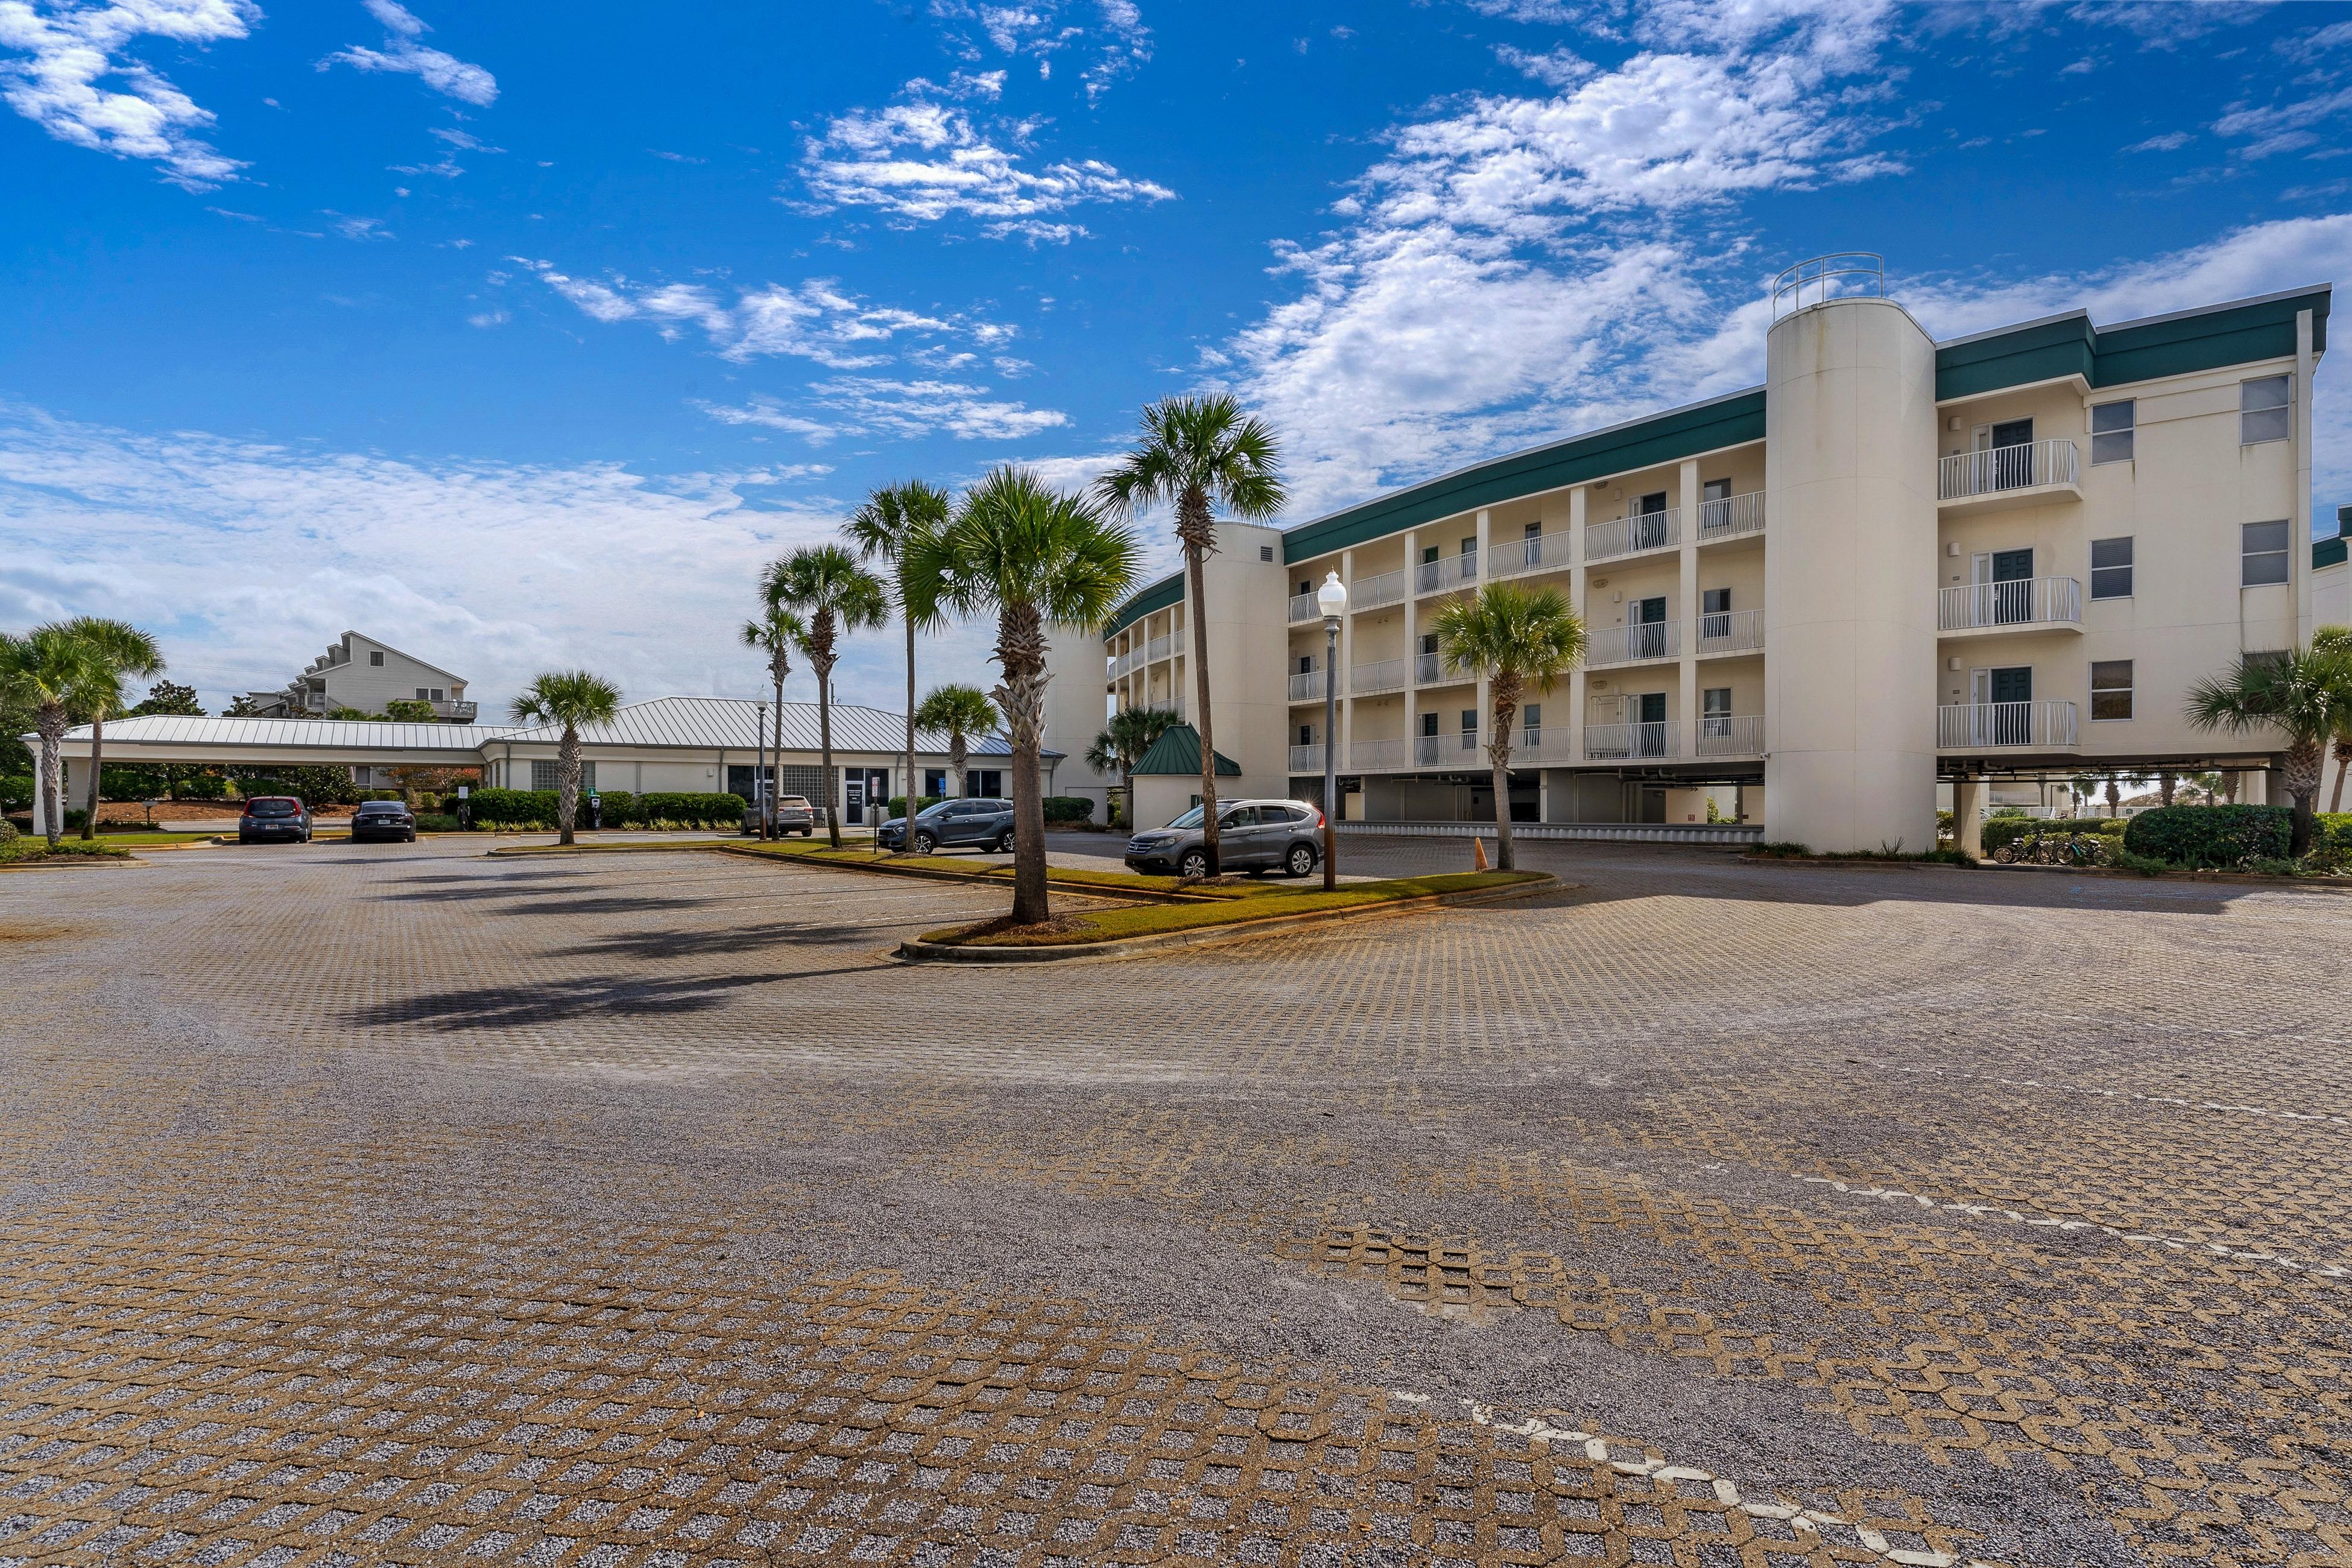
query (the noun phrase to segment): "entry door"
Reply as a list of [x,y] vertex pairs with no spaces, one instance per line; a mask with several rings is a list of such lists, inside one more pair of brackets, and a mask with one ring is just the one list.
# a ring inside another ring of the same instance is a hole
[[1979,448],[1989,451],[1994,489],[2021,488],[2033,483],[2032,466],[2032,421],[2029,418],[1998,423],[1979,429]]
[[1633,549],[1660,548],[1666,542],[1664,519],[1667,498],[1666,492],[1653,492],[1641,496],[1635,509],[1636,521],[1631,531],[1634,537]]
[[1633,658],[1651,658],[1664,657],[1665,639],[1664,626],[1666,600],[1662,595],[1635,601],[1629,608],[1629,617],[1636,627],[1632,637]]
[[865,824],[866,800],[865,777],[854,773],[844,780],[845,796],[844,805],[845,821],[852,826]]
[[1987,725],[1986,743],[1997,745],[2024,745],[2032,741],[2032,668],[2029,667],[1998,667],[1978,672],[1982,679]]
[[1649,757],[1663,756],[1665,752],[1666,697],[1664,692],[1641,693],[1634,700],[1637,707],[1639,727],[1635,732],[1637,754]]

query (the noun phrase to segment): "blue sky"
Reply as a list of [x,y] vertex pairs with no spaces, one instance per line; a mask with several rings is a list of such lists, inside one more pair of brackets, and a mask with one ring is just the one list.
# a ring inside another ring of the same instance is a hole
[[[660,7],[374,0],[0,0],[0,626],[87,611],[129,616],[163,633],[173,672],[217,705],[236,689],[279,685],[348,626],[463,672],[495,703],[541,668],[587,665],[635,695],[757,692],[761,672],[732,642],[761,562],[828,531],[872,485],[912,475],[955,486],[1009,458],[1075,486],[1100,471],[1150,398],[1208,385],[1230,389],[1276,424],[1291,467],[1295,522],[1452,466],[1756,381],[1770,273],[1825,249],[1884,251],[1894,292],[1941,336],[2081,307],[2104,322],[2336,278],[2352,270],[2352,5],[1759,4],[1636,6],[1535,0],[1232,6],[1147,0],[907,0]],[[2322,370],[2319,516],[2352,494],[2352,430]],[[894,706],[902,669],[888,635],[858,641],[839,675],[846,697]],[[932,671],[974,676],[988,638],[971,628],[926,648]],[[1151,564],[1169,560],[1164,525],[1146,520]]]

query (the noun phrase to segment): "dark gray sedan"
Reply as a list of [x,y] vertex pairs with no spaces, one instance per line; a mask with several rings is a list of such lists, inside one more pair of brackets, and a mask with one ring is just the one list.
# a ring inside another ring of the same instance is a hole
[[[1221,804],[1218,822],[1222,868],[1226,871],[1279,870],[1289,877],[1305,877],[1320,865],[1322,817],[1317,806],[1296,800],[1251,800]],[[1163,828],[1139,833],[1129,841],[1124,864],[1138,873],[1192,877],[1205,876],[1208,865],[1202,808],[1197,805]]]
[[877,831],[877,841],[882,847],[894,850],[908,847],[917,854],[931,854],[940,849],[971,847],[999,854],[1011,847],[1013,828],[1012,802],[1006,799],[977,797],[942,801],[916,814],[910,844],[906,819],[895,817],[884,822]]

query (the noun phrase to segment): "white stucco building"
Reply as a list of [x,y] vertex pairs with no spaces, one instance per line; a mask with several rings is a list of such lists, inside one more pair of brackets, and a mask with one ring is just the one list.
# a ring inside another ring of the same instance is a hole
[[425,701],[431,706],[436,720],[470,724],[477,716],[477,704],[466,697],[466,679],[354,631],[348,631],[281,690],[248,692],[246,699],[257,717],[295,718],[320,717],[340,708],[380,714],[392,700]]
[[[1479,464],[1283,531],[1222,527],[1202,620],[1180,574],[1145,587],[1110,621],[1098,653],[1067,638],[1057,668],[1104,657],[1110,703],[1194,706],[1192,659],[1210,659],[1215,748],[1241,766],[1231,794],[1319,795],[1326,745],[1335,746],[1346,818],[1404,823],[1493,820],[1486,684],[1443,665],[1430,625],[1445,600],[1501,580],[1558,589],[1586,621],[1591,642],[1581,668],[1519,710],[1507,806],[1515,820],[1594,829],[1705,825],[1708,802],[1733,803],[1747,833],[1831,850],[1933,845],[1939,793],[1974,815],[1990,785],[2029,795],[2039,779],[2083,771],[2225,768],[2250,773],[2244,798],[2263,799],[2264,746],[2197,732],[2183,719],[2182,693],[2244,652],[2285,647],[2315,626],[2311,407],[2331,299],[2326,286],[2110,325],[2076,311],[1937,343],[1880,287],[1873,258],[1793,276],[1768,331],[1765,384]],[[1350,593],[1339,637],[1337,732],[1325,730],[1326,636],[1314,589],[1335,571]],[[1053,710],[1052,744],[1076,753],[1103,721],[1074,679]]]

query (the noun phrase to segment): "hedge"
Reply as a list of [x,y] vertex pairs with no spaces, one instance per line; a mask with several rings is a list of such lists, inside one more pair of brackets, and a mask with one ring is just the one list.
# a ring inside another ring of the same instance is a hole
[[[906,797],[902,795],[890,796],[886,805],[887,815],[892,816],[903,816],[906,813]],[[940,804],[947,797],[933,795],[919,796],[917,806],[918,812]]]
[[2105,838],[2118,838],[2127,831],[2128,818],[2039,820],[2022,817],[1989,818],[1982,826],[1982,847],[1988,857],[2000,847],[2030,836],[2038,827],[2056,837],[2076,832]]
[[[702,827],[740,826],[745,805],[740,797],[731,794],[648,792],[641,794],[601,792],[602,821],[605,827],[648,826],[657,823]],[[555,826],[558,822],[558,792],[488,788],[472,792],[470,802],[472,821],[481,826]],[[585,795],[582,796],[574,826],[583,826],[590,820]]]
[[2248,860],[2281,860],[2288,856],[2292,834],[2292,809],[2285,806],[2241,805],[2159,807],[2133,817],[2123,840],[2128,852],[2179,865],[2201,868],[2233,868]]
[[1095,803],[1088,797],[1066,797],[1054,796],[1045,798],[1043,803],[1045,820],[1049,824],[1084,822],[1091,819]]

